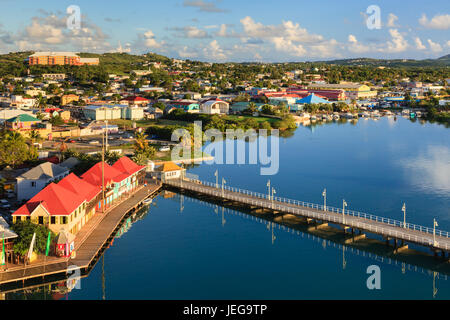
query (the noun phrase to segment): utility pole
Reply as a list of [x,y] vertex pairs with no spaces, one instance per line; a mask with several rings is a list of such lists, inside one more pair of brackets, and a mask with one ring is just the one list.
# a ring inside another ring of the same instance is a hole
[[105,148],[107,152],[108,150],[108,122],[107,120],[105,121],[106,125],[105,129],[106,133],[106,139]]
[[104,165],[105,157],[104,134],[104,130],[102,133],[102,213],[106,212],[105,211],[105,204],[106,206],[105,199],[105,192],[104,173]]

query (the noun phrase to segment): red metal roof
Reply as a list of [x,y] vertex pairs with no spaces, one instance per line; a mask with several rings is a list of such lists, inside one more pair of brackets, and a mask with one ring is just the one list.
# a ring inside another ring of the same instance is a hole
[[13,215],[30,215],[40,203],[45,208],[50,215],[69,215],[82,204],[85,200],[82,196],[54,183],[51,183],[42,190],[25,204],[18,209]]
[[62,179],[58,184],[58,185],[63,187],[74,193],[76,193],[82,197],[88,202],[97,196],[101,191],[101,187],[95,186],[91,184],[85,180],[81,179],[73,173],[71,173]]
[[127,97],[121,100],[134,101],[150,101],[147,99],[142,97],[136,96],[131,96]]
[[139,171],[144,168],[146,167],[144,166],[140,166],[138,165],[129,158],[125,156],[123,156],[114,163],[112,167],[122,172],[127,174],[128,176],[133,174]]
[[[88,182],[96,186],[102,186],[102,164],[103,163],[99,162],[84,173],[81,177]],[[104,179],[105,185],[107,185],[115,182],[119,182],[123,180],[129,176],[123,173],[115,168],[114,168],[105,162],[104,165]]]

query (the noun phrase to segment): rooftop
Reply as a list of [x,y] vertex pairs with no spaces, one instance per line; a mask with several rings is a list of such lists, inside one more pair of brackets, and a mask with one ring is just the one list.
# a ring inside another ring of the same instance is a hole
[[18,178],[33,180],[48,179],[54,178],[54,177],[69,171],[68,170],[68,169],[59,165],[54,164],[50,162],[45,162],[33,168],[19,176]]

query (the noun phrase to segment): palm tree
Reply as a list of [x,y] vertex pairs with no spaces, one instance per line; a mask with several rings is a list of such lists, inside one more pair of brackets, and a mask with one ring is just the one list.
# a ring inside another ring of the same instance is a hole
[[46,105],[47,99],[42,96],[42,94],[38,94],[40,95],[36,98],[34,106],[38,108],[39,108],[39,113],[43,112],[42,111],[42,107],[45,107]]
[[16,143],[17,142],[23,141],[24,138],[23,137],[20,133],[16,131],[11,131],[13,132],[8,132],[6,135],[6,140]]
[[148,144],[147,140],[147,135],[143,132],[137,132],[135,135],[135,146],[137,150],[137,151],[141,151],[145,150],[145,149]]
[[41,138],[40,133],[36,130],[32,130],[29,135],[32,145],[33,144],[37,141],[39,141]]

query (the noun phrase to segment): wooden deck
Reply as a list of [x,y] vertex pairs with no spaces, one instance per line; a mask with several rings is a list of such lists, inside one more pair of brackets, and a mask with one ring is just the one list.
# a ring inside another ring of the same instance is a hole
[[75,246],[76,258],[72,258],[40,257],[37,261],[26,266],[8,266],[8,270],[0,272],[0,290],[6,284],[20,281],[24,282],[29,280],[63,273],[65,274],[69,266],[77,267],[84,271],[86,271],[93,266],[102,250],[108,246],[116,230],[126,215],[138,207],[144,199],[154,196],[161,188],[161,184],[150,184],[143,186],[127,199],[108,209],[107,213],[96,213],[91,219],[78,233],[75,239]]

